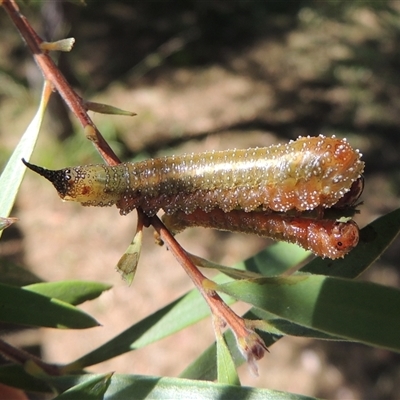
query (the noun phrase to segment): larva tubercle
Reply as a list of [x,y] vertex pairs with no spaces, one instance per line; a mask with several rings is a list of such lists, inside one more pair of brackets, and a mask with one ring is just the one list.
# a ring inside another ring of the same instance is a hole
[[305,249],[309,250],[318,256],[333,259],[341,258],[356,246],[359,240],[359,228],[354,221],[341,222],[329,219],[314,219],[301,216],[291,216],[274,212],[259,212],[255,211],[247,213],[242,210],[235,210],[225,213],[219,209],[215,209],[208,213],[198,209],[191,214],[186,214],[181,211],[171,215],[164,215],[162,219],[167,228],[174,234],[178,233],[189,227],[201,227],[236,232],[252,234],[297,244]]
[[[342,200],[341,208],[351,205],[359,195],[353,187],[357,186],[364,168],[364,163],[358,150],[354,150],[346,140],[330,137],[302,137],[288,143],[255,149],[218,151],[158,158],[134,163],[123,163],[116,166],[96,165],[79,166],[55,171],[45,169],[23,161],[31,169],[45,177],[52,182],[62,199],[79,202],[86,206],[110,206],[114,204],[120,209],[120,213],[124,215],[139,207],[150,217],[162,209],[168,214],[173,214],[180,210],[189,215],[198,209],[209,213],[212,209],[219,209],[226,213],[236,209],[250,212],[257,209],[284,212],[291,210],[305,211],[320,208],[330,208]],[[351,196],[344,197],[349,191]]]

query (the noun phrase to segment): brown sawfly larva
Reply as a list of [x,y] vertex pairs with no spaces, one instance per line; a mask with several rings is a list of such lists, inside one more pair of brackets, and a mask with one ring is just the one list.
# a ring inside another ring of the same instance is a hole
[[274,212],[259,212],[255,211],[247,213],[242,210],[235,210],[225,213],[219,209],[215,209],[208,213],[198,209],[191,214],[186,214],[181,211],[171,215],[164,215],[162,219],[167,228],[174,234],[178,233],[189,227],[201,227],[236,232],[252,234],[297,244],[305,249],[309,250],[318,256],[333,259],[341,258],[356,246],[359,240],[359,230],[357,224],[353,221],[341,222],[329,219],[314,219],[301,216],[291,216]]
[[239,210],[250,212],[257,209],[284,212],[291,210],[305,211],[320,208],[329,208],[341,201],[342,208],[353,204],[355,196],[354,183],[359,184],[364,167],[364,163],[358,150],[354,150],[346,140],[330,137],[318,137],[300,137],[295,141],[263,148],[254,148],[243,150],[214,151],[195,154],[157,158],[134,163],[123,163],[116,166],[98,165],[78,166],[55,171],[45,169],[31,164],[23,160],[28,167],[51,181],[62,199],[79,202],[86,206],[110,206],[114,204],[120,209],[120,213],[124,215],[139,207],[150,217],[162,209],[169,215],[181,211],[189,215],[198,209],[208,212],[214,209],[220,209],[224,212]]

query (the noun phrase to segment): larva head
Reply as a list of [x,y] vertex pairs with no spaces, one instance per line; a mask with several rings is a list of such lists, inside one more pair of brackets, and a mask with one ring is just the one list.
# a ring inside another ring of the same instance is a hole
[[359,229],[357,225],[354,221],[351,220],[347,222],[341,222],[327,221],[328,224],[332,223],[332,225],[326,228],[326,235],[322,235],[321,241],[318,245],[324,248],[323,256],[332,259],[341,258],[357,246],[359,239]]
[[24,159],[22,161],[28,168],[49,180],[51,182],[52,182],[58,193],[62,199],[67,195],[69,191],[70,181],[67,169],[59,170],[48,170],[44,168],[31,164]]
[[55,187],[59,195],[63,200],[79,202],[86,206],[108,206],[114,204],[119,199],[120,195],[116,192],[112,190],[107,190],[107,175],[104,166],[99,165],[95,166],[90,166],[67,168],[59,170],[49,170],[29,163],[22,158],[23,163],[30,169],[49,180]]

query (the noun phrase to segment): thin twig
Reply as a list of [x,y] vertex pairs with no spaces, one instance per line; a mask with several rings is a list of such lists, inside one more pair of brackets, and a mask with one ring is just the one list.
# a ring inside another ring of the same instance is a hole
[[237,315],[222,299],[216,292],[217,285],[212,281],[205,277],[196,267],[191,260],[188,255],[175,239],[171,233],[165,226],[157,216],[150,218],[151,223],[162,240],[184,269],[195,285],[209,306],[214,317],[220,324],[229,326],[236,338],[239,349],[251,368],[255,375],[258,375],[257,366],[255,362],[263,357],[265,352],[268,350],[260,336],[254,332],[253,328],[248,325],[245,320]]
[[61,375],[61,371],[59,366],[53,364],[49,364],[44,362],[35,356],[20,349],[15,348],[1,339],[0,340],[0,353],[7,359],[21,365],[26,366],[28,362],[32,362],[49,375],[54,376]]
[[[15,0],[0,0],[0,5],[2,5],[25,40],[33,56],[44,76],[54,87],[80,122],[88,139],[91,140],[105,161],[110,165],[115,165],[121,162],[101,134],[89,116],[83,100],[72,88],[46,51],[41,48],[43,41],[37,34],[27,20],[20,12]],[[141,210],[138,211],[139,224],[152,225],[189,276],[208,304],[214,317],[220,321],[221,325],[227,324],[236,336],[240,349],[249,362],[262,357],[265,347],[262,341],[254,331],[246,326],[246,321],[232,311],[215,291],[216,284],[205,277],[195,266],[185,251],[174,238],[157,216],[147,219]],[[18,357],[13,355],[17,349],[11,348],[9,357],[18,362],[24,362],[27,353],[21,353]],[[42,362],[42,368],[47,365]],[[7,352],[7,347],[2,351]]]
[[[82,99],[72,88],[47,52],[42,50],[41,45],[43,41],[35,31],[26,18],[20,13],[19,8],[14,0],[2,0],[1,4],[8,14],[24,39],[46,80],[50,81],[53,86],[58,92],[71,110],[74,113],[84,129],[88,139],[92,141],[103,158],[109,165],[115,165],[121,162],[101,134],[89,116],[85,107]],[[88,126],[93,129],[87,129]]]

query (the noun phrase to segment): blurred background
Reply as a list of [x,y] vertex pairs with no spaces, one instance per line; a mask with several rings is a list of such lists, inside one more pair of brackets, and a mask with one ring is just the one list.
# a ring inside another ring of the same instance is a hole
[[[57,56],[60,68],[74,88],[87,100],[102,102],[138,113],[132,118],[94,114],[92,118],[118,155],[125,160],[135,160],[163,155],[238,147],[265,146],[294,139],[300,135],[335,135],[346,138],[364,154],[366,186],[356,221],[362,227],[376,218],[399,207],[400,157],[400,3],[396,1],[234,1],[133,1],[88,1],[86,7],[64,1],[34,1],[21,9],[44,39],[55,40],[71,36],[77,39],[73,52]],[[135,281],[129,288],[115,271],[115,265],[129,244],[136,227],[136,213],[121,218],[116,209],[92,209],[60,201],[53,188],[37,176],[27,173],[13,216],[20,218],[19,223],[6,230],[0,243],[0,260],[3,265],[18,264],[44,280],[87,279],[113,284],[113,289],[83,308],[104,325],[88,332],[25,331],[6,338],[12,343],[38,353],[50,362],[68,362],[86,353],[192,288],[192,284],[178,264],[166,250],[155,246],[150,230],[146,231],[144,247]],[[244,365],[240,371],[243,384],[333,399],[396,399],[400,390],[400,355],[362,345],[284,338],[272,347],[260,365],[260,377],[254,378]],[[35,112],[43,78],[18,33],[4,12],[0,11],[0,166],[4,164]],[[142,350],[126,354],[106,363],[93,367],[91,371],[176,376],[213,341],[211,320],[206,321]],[[57,169],[70,165],[101,162],[100,158],[58,96],[54,94],[32,162]],[[255,253],[272,242],[255,237],[194,229],[178,236],[180,242],[188,251],[226,265],[231,265]],[[400,286],[399,243],[398,239],[362,278],[386,285]]]

